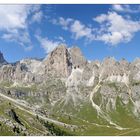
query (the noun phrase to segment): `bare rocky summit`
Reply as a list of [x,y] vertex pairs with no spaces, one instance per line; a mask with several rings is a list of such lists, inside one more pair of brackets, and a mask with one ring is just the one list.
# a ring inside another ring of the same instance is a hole
[[58,47],[48,55],[47,59],[44,60],[43,63],[45,66],[45,73],[48,74],[55,75],[61,77],[68,77],[70,74],[72,69],[72,65],[70,55],[67,48],[65,48],[67,47],[63,45]]

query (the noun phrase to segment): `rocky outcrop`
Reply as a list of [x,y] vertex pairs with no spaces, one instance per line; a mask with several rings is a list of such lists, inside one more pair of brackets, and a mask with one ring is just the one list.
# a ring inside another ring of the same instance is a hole
[[14,120],[21,125],[22,125],[21,120],[20,122],[19,118],[16,113],[14,109],[10,109],[8,113],[11,118],[12,116],[13,121]]
[[70,52],[71,59],[73,66],[73,67],[77,68],[75,67],[82,68],[87,64],[87,61],[83,55],[80,49],[81,48],[75,47],[73,47],[69,49],[69,54]]
[[14,83],[23,84],[41,83],[47,81],[48,77],[61,78],[68,79],[69,77],[73,72],[74,71],[78,71],[75,69],[82,71],[81,78],[81,83],[83,83],[90,86],[91,85],[96,84],[99,79],[105,82],[123,82],[128,84],[130,80],[131,81],[138,82],[140,79],[140,60],[138,59],[131,63],[128,62],[124,59],[117,61],[113,58],[109,57],[104,59],[102,62],[96,61],[88,62],[83,55],[80,49],[77,47],[68,48],[64,45],[60,45],[51,52],[44,60],[30,59],[24,59],[14,64],[6,64],[7,63],[4,58],[2,53],[0,53],[0,65],[1,63],[0,72],[0,81],[9,81]]
[[6,60],[4,58],[2,53],[0,51],[0,66],[3,64],[7,64]]
[[66,46],[62,45],[58,47],[53,51],[51,52],[47,58],[47,59],[44,60],[43,63],[45,66],[45,73],[51,75],[58,77],[68,77],[70,75],[72,68],[72,64],[71,60],[70,56],[71,57]]
[[117,61],[113,58],[109,57],[104,59],[102,62],[96,61],[89,62],[87,61],[78,47],[67,48],[65,45],[60,45],[51,52],[44,60],[30,59],[25,59],[18,62],[14,64],[7,64],[7,63],[4,58],[2,53],[0,53],[0,65],[1,63],[0,72],[0,81],[7,81],[15,83],[24,84],[41,83],[46,81],[50,77],[68,79],[73,73],[77,69],[82,72],[81,77],[81,83],[84,83],[89,86],[95,84],[99,79],[105,82],[121,82],[121,83],[138,82],[140,81],[140,60],[138,59],[131,63],[128,62],[124,59]]

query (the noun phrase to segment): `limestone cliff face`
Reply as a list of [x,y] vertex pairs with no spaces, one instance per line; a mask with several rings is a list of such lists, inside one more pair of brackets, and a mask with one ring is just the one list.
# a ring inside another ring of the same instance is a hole
[[[5,65],[0,68],[0,72],[1,76],[0,77],[0,81],[6,80],[11,81],[23,83],[41,82],[41,80],[44,81],[49,77],[69,78],[67,77],[69,77],[71,73],[73,68],[75,67],[83,68],[87,63],[87,61],[82,54],[82,53],[78,47],[74,47],[69,49],[64,45],[60,45],[55,49],[43,60],[42,61],[33,59],[25,59],[18,62],[13,65],[14,64],[9,64]],[[0,54],[0,64],[6,64],[6,62],[1,52]]]
[[47,59],[44,60],[43,63],[45,66],[45,73],[48,74],[59,77],[68,77],[70,74],[72,69],[72,65],[69,52],[68,51],[66,47],[67,46],[62,45],[58,47],[53,51],[51,52],[47,58]]
[[80,49],[81,48],[75,47],[73,47],[69,49],[69,51],[71,58],[73,66],[74,67],[78,67],[83,68],[87,63],[87,61],[83,55]]
[[9,64],[10,65],[2,65],[0,68],[0,82],[7,81],[12,81],[14,79],[15,67]]
[[[0,52],[0,83],[7,82],[12,82],[11,87],[19,86],[23,86],[30,87],[34,84],[36,86],[38,91],[35,93],[40,95],[42,94],[48,97],[50,102],[56,101],[62,98],[66,104],[72,101],[75,105],[80,102],[87,99],[93,91],[93,87],[96,87],[99,83],[101,88],[97,91],[101,99],[101,105],[104,105],[105,109],[109,110],[116,107],[116,102],[119,97],[124,104],[128,104],[130,99],[135,106],[135,112],[139,113],[140,111],[140,59],[137,59],[130,63],[123,59],[118,61],[111,57],[105,58],[102,62],[96,61],[88,62],[82,54],[82,53],[78,47],[68,48],[64,45],[61,45],[56,48],[43,60],[29,59],[25,59],[18,62],[14,64],[8,64],[3,57],[3,56]],[[25,93],[28,94],[30,97],[30,93]],[[16,93],[20,93],[18,90]]]
[[6,64],[7,63],[3,56],[3,55],[0,51],[0,66],[2,64]]
[[30,59],[25,59],[18,62],[14,64],[8,64],[4,58],[2,53],[0,53],[0,81],[11,81],[13,82],[30,84],[35,83],[40,83],[44,82],[50,77],[63,79],[67,80],[77,69],[81,71],[80,77],[81,79],[80,83],[84,83],[86,85],[91,85],[91,86],[96,83],[99,79],[103,81],[104,82],[112,82],[123,83],[128,84],[132,82],[139,82],[140,80],[140,60],[136,59],[134,62],[130,63],[123,59],[119,61],[117,61],[113,58],[109,57],[104,59],[102,62],[96,61],[88,62],[78,47],[67,48],[65,45],[60,45],[51,52],[44,60]]

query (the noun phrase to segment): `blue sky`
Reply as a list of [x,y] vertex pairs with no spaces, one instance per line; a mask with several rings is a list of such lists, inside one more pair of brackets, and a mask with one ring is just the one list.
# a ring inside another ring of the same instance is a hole
[[69,47],[76,46],[80,47],[83,53],[88,60],[93,60],[97,59],[101,60],[109,56],[115,57],[118,61],[119,59],[124,58],[130,61],[134,60],[136,57],[140,57],[140,48],[139,44],[140,36],[140,5],[97,5],[91,4],[93,5],[0,5],[0,50],[4,55],[5,59],[9,62],[14,62],[20,60],[24,58],[43,58],[56,47],[60,44],[65,44]]

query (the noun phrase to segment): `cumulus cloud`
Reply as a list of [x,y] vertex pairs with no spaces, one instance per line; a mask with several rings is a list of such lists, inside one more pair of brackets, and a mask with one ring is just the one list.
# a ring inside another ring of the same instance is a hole
[[93,40],[94,36],[92,33],[92,28],[89,27],[85,25],[78,20],[75,20],[71,18],[63,19],[65,18],[61,17],[58,19],[53,19],[52,22],[53,24],[60,25],[62,28],[63,29],[71,32],[72,33],[72,37],[76,40],[84,37],[85,38],[89,40]]
[[103,41],[112,45],[117,45],[118,43],[125,42],[129,42],[132,38],[134,34],[135,33],[139,31],[140,31],[140,21],[134,21],[131,19],[124,18],[124,17],[120,15],[115,12],[108,12],[108,14],[102,14],[93,19],[95,21],[99,23],[100,25],[100,27],[97,33],[97,35],[96,39],[99,40]]
[[106,14],[102,14],[92,19],[95,21],[99,24],[99,27],[89,27],[89,26],[82,23],[81,21],[69,18],[65,19],[61,17],[62,18],[57,19],[52,23],[58,25],[59,25],[63,28],[62,29],[69,31],[72,35],[72,37],[76,40],[82,38],[84,38],[89,41],[102,41],[108,44],[115,45],[116,45],[123,42],[128,42],[133,38],[134,34],[140,30],[140,21],[137,21],[133,20],[129,17],[125,17],[115,12],[109,12]]
[[123,5],[115,4],[117,5],[113,5],[112,8],[117,11],[124,11],[124,6]]
[[117,4],[116,5],[112,5],[112,9],[118,12],[125,12],[132,13],[136,13],[140,12],[140,6],[134,6],[136,7],[132,9],[130,5],[125,5],[121,4],[123,5]]
[[47,38],[44,38],[38,35],[36,35],[36,37],[40,43],[42,48],[45,50],[46,54],[47,54],[53,50],[60,44],[63,42],[59,41],[56,41],[50,40],[46,37]]
[[57,18],[59,19],[52,19],[51,22],[56,25],[61,25],[64,30],[68,30],[70,23],[73,22],[73,19],[69,18],[65,19],[62,17]]
[[26,26],[26,20],[29,12],[29,8],[31,7],[24,5],[0,5],[0,29],[2,30],[6,29],[4,30],[8,30],[18,28],[25,28]]
[[75,39],[79,39],[80,38],[85,37],[89,39],[92,39],[92,35],[93,37],[92,33],[92,29],[88,27],[87,27],[79,21],[77,20],[76,19],[73,23],[72,25],[71,23],[70,31],[74,34],[75,38]]
[[[30,38],[30,36],[27,30],[26,32],[24,29],[23,33],[20,29],[20,31],[18,30],[12,30],[7,33],[4,33],[1,37],[1,38],[11,42],[15,42],[19,44],[20,46],[24,47],[25,50],[30,50],[33,48]],[[25,46],[26,45],[28,46]]]
[[[39,12],[40,8],[40,5],[0,5],[0,30],[2,33],[2,34],[1,38],[5,39],[7,41],[14,41],[18,43],[20,45],[26,47],[26,49],[32,48],[31,45],[32,44],[31,41],[28,28],[28,17],[32,15],[31,14],[38,12]],[[35,20],[37,20],[37,15],[36,18],[34,17]],[[34,14],[33,16],[35,16]]]
[[35,13],[32,17],[32,22],[36,22],[40,23],[42,19],[43,15],[42,11],[39,11]]

